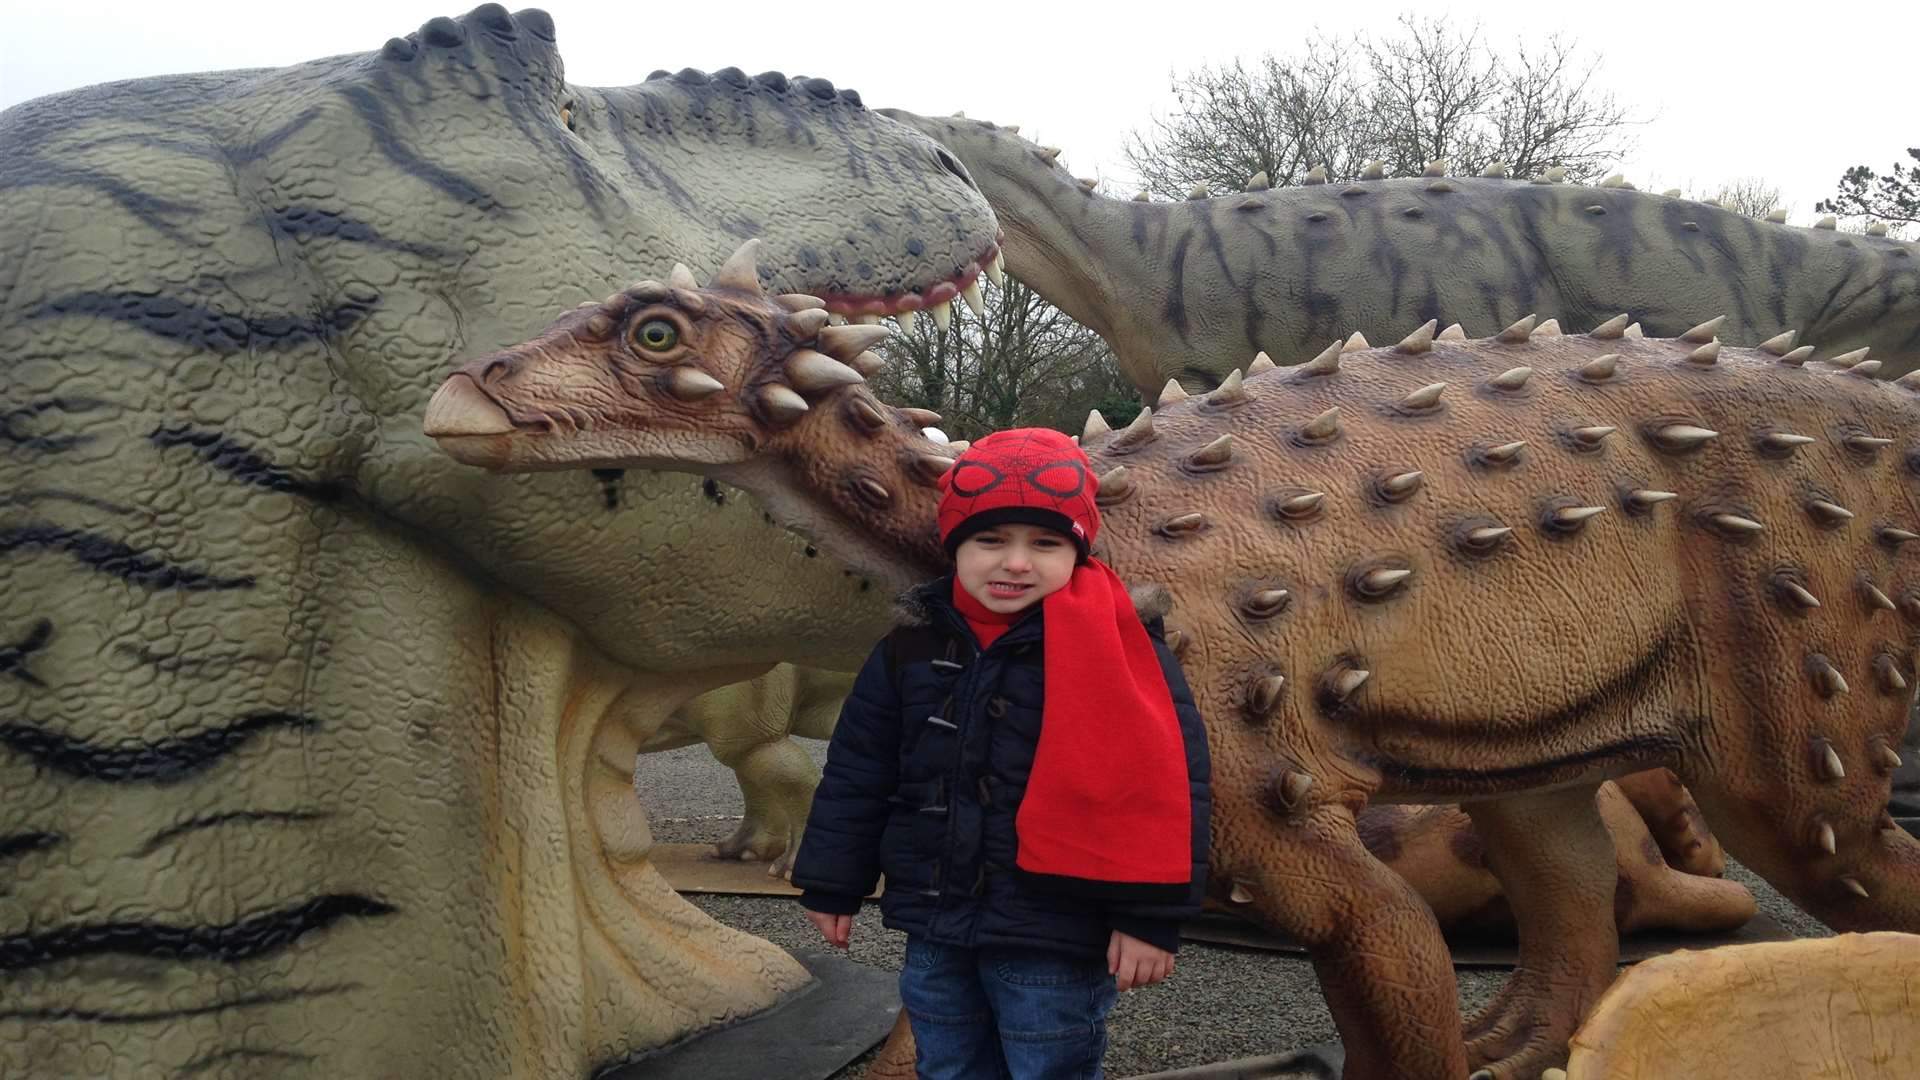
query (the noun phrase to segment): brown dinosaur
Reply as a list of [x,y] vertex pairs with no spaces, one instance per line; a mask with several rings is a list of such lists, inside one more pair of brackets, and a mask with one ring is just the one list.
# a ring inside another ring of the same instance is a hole
[[[1594,792],[1608,776],[1673,767],[1736,857],[1836,929],[1920,929],[1920,845],[1884,813],[1910,698],[1920,598],[1912,485],[1920,482],[1920,418],[1909,388],[1874,380],[1872,360],[1844,370],[1807,365],[1786,334],[1755,349],[1722,348],[1709,321],[1672,340],[1637,337],[1623,315],[1578,338],[1539,330],[1530,316],[1490,339],[1437,337],[1431,321],[1391,348],[1326,352],[1288,370],[1261,359],[1202,398],[1174,386],[1122,432],[1093,415],[1081,440],[1100,475],[1104,556],[1125,578],[1168,586],[1189,677],[1208,720],[1216,770],[1214,893],[1243,892],[1260,918],[1307,943],[1347,1050],[1348,1077],[1532,1077],[1566,1059],[1566,1040],[1615,972],[1614,875]],[[953,454],[863,387],[877,327],[834,327],[804,298],[770,302],[756,287],[749,243],[709,285],[642,283],[601,305],[564,316],[535,340],[463,366],[433,397],[426,428],[459,461],[510,472],[591,467],[683,468],[725,478],[842,558],[902,587],[944,568],[933,526],[937,479]],[[1356,814],[1371,802],[1465,802],[1518,921],[1521,967],[1460,1039],[1455,987],[1432,913],[1362,842]]]

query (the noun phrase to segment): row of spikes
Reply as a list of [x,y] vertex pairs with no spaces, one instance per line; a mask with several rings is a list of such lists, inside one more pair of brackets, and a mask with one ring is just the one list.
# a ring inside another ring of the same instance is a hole
[[[1231,408],[1248,398],[1243,379],[1280,369],[1265,352],[1257,353],[1244,372],[1235,368],[1219,386],[1201,397],[1209,407]],[[1153,407],[1143,409],[1118,437],[1121,442],[1135,445],[1153,438],[1153,409],[1163,410],[1190,397],[1176,379],[1168,379]],[[1722,345],[1716,337],[1727,316],[1719,316],[1686,330],[1677,340],[1696,346],[1685,359],[1696,366],[1717,365]],[[1358,330],[1343,341],[1335,341],[1313,359],[1290,369],[1302,377],[1337,375],[1343,354],[1371,347]],[[1457,323],[1438,330],[1438,320],[1429,320],[1395,345],[1391,351],[1402,356],[1429,353],[1436,342],[1468,340],[1463,328]],[[1562,335],[1556,319],[1540,323],[1530,314],[1493,337],[1502,344],[1523,344],[1535,339]],[[1813,346],[1793,347],[1798,331],[1787,331],[1756,346],[1788,366],[1801,366],[1813,355]],[[1870,348],[1862,347],[1822,361],[1861,378],[1873,378],[1883,365],[1869,357]],[[1602,323],[1585,336],[1601,341],[1644,337],[1639,327],[1625,312]],[[1602,383],[1618,374],[1622,358],[1610,352],[1585,363],[1579,370],[1583,380]],[[1435,407],[1449,384],[1440,381],[1415,390],[1397,403],[1403,410],[1418,411]],[[1522,366],[1507,370],[1487,382],[1494,389],[1519,390],[1531,377],[1534,369]],[[1302,433],[1323,440],[1337,433],[1337,406],[1318,416]],[[1098,409],[1090,412],[1079,441],[1086,444],[1112,431]],[[1853,449],[1870,450],[1889,444],[1892,440],[1853,435],[1848,442]],[[1671,432],[1681,442],[1672,449],[1685,449],[1718,433]],[[1920,370],[1892,380],[1893,385],[1920,393]],[[1776,439],[1777,449],[1792,449],[1804,436]],[[1595,430],[1595,441],[1609,433]]]

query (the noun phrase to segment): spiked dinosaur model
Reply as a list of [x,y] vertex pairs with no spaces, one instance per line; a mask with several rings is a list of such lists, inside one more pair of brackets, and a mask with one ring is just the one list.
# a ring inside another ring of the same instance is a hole
[[[1919,546],[1920,416],[1912,391],[1870,378],[1873,361],[1844,370],[1813,365],[1782,336],[1755,350],[1723,348],[1707,322],[1670,341],[1635,337],[1623,315],[1578,338],[1537,331],[1531,317],[1486,340],[1437,339],[1432,321],[1391,349],[1326,352],[1290,370],[1261,361],[1202,398],[1174,386],[1122,432],[1091,416],[1081,442],[1100,471],[1104,556],[1128,580],[1166,585],[1176,603],[1169,622],[1208,724],[1216,768],[1214,890],[1241,893],[1263,920],[1307,942],[1348,1052],[1348,1077],[1531,1077],[1565,1059],[1565,1040],[1614,974],[1613,874],[1594,790],[1604,778],[1660,765],[1676,768],[1737,857],[1833,927],[1920,930],[1920,845],[1884,814],[1911,692],[1920,592]],[[896,587],[942,571],[933,511],[950,452],[864,388],[875,328],[833,327],[808,297],[764,298],[747,245],[702,292],[688,275],[638,285],[450,376],[428,407],[426,429],[458,460],[510,472],[589,467],[687,468],[754,490],[788,524]],[[1461,1040],[1452,972],[1430,911],[1364,846],[1355,815],[1371,801],[1464,801],[1519,921],[1521,968]]]
[[1794,328],[1825,356],[1871,346],[1895,374],[1920,364],[1920,245],[1834,231],[1832,217],[1811,229],[1752,219],[1703,202],[1637,191],[1616,179],[1595,187],[1537,180],[1435,175],[1389,179],[1375,166],[1359,182],[1255,190],[1172,203],[1110,200],[1066,172],[1058,155],[992,123],[884,110],[947,146],[986,195],[1004,229],[1007,271],[1110,343],[1129,378],[1151,397],[1171,377],[1191,391],[1211,389],[1259,350],[1279,358],[1311,355],[1326,339],[1355,330],[1380,339],[1435,317],[1484,334],[1533,311],[1582,331],[1624,310],[1656,336],[1680,334],[1700,311],[1727,312],[1723,338],[1750,345]]
[[712,921],[678,898],[649,862],[650,835],[631,788],[634,756],[696,694],[765,673],[777,660],[854,666],[885,625],[885,595],[777,527],[746,495],[676,474],[491,478],[447,460],[418,431],[427,398],[453,361],[524,339],[561,308],[676,258],[710,270],[750,232],[769,237],[768,285],[819,292],[849,315],[933,302],[969,286],[995,254],[991,213],[934,144],[821,79],[688,72],[606,90],[566,82],[549,17],[488,5],[365,52],[278,69],[144,79],[57,95],[0,112],[0,831],[0,1077],[243,1075],[572,1077],[772,1004],[808,976],[778,947]]

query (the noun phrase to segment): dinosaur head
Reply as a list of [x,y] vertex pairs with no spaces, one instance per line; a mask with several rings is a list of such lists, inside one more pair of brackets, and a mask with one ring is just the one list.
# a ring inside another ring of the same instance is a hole
[[761,289],[755,259],[760,244],[748,240],[704,288],[684,266],[676,266],[666,282],[645,281],[565,315],[532,340],[465,364],[445,381],[427,406],[424,432],[458,461],[502,472],[633,468],[687,471],[713,476],[751,491],[790,526],[881,577],[909,583],[946,566],[932,529],[937,479],[951,463],[952,446],[927,439],[919,427],[939,418],[922,410],[896,410],[875,399],[863,383],[883,362],[867,349],[888,334],[878,326],[832,325],[820,298],[796,293],[770,297]]

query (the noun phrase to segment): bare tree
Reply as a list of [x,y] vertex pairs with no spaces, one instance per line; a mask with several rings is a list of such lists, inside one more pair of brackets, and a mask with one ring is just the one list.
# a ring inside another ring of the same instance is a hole
[[1007,427],[1044,426],[1078,435],[1089,408],[1116,409],[1127,420],[1140,408],[1137,393],[1123,376],[1105,341],[1009,277],[1003,287],[985,292],[984,315],[975,316],[965,305],[955,304],[950,327],[942,330],[928,317],[917,318],[911,331],[891,337],[879,347],[890,363],[871,380],[878,395],[895,404],[933,409],[943,415],[942,429],[953,439],[969,439]]
[[1132,134],[1123,152],[1149,192],[1168,198],[1182,198],[1197,181],[1217,190],[1236,190],[1261,171],[1276,185],[1301,183],[1314,165],[1324,165],[1331,180],[1357,176],[1366,161],[1378,159],[1395,175],[1417,175],[1429,160],[1447,159],[1455,173],[1475,172],[1501,161],[1516,175],[1535,175],[1557,165],[1576,181],[1596,178],[1633,143],[1624,128],[1632,122],[1614,96],[1595,86],[1599,59],[1586,60],[1573,41],[1551,36],[1540,46],[1495,50],[1476,27],[1459,30],[1444,20],[1402,16],[1397,32],[1388,38],[1313,36],[1300,53],[1283,57],[1267,54],[1256,66],[1203,67],[1173,78],[1175,112]]
[[1689,197],[1704,200],[1709,198],[1728,210],[1754,218],[1763,218],[1777,209],[1792,210],[1781,202],[1781,189],[1761,177],[1739,177],[1721,184],[1710,193],[1690,193]]

